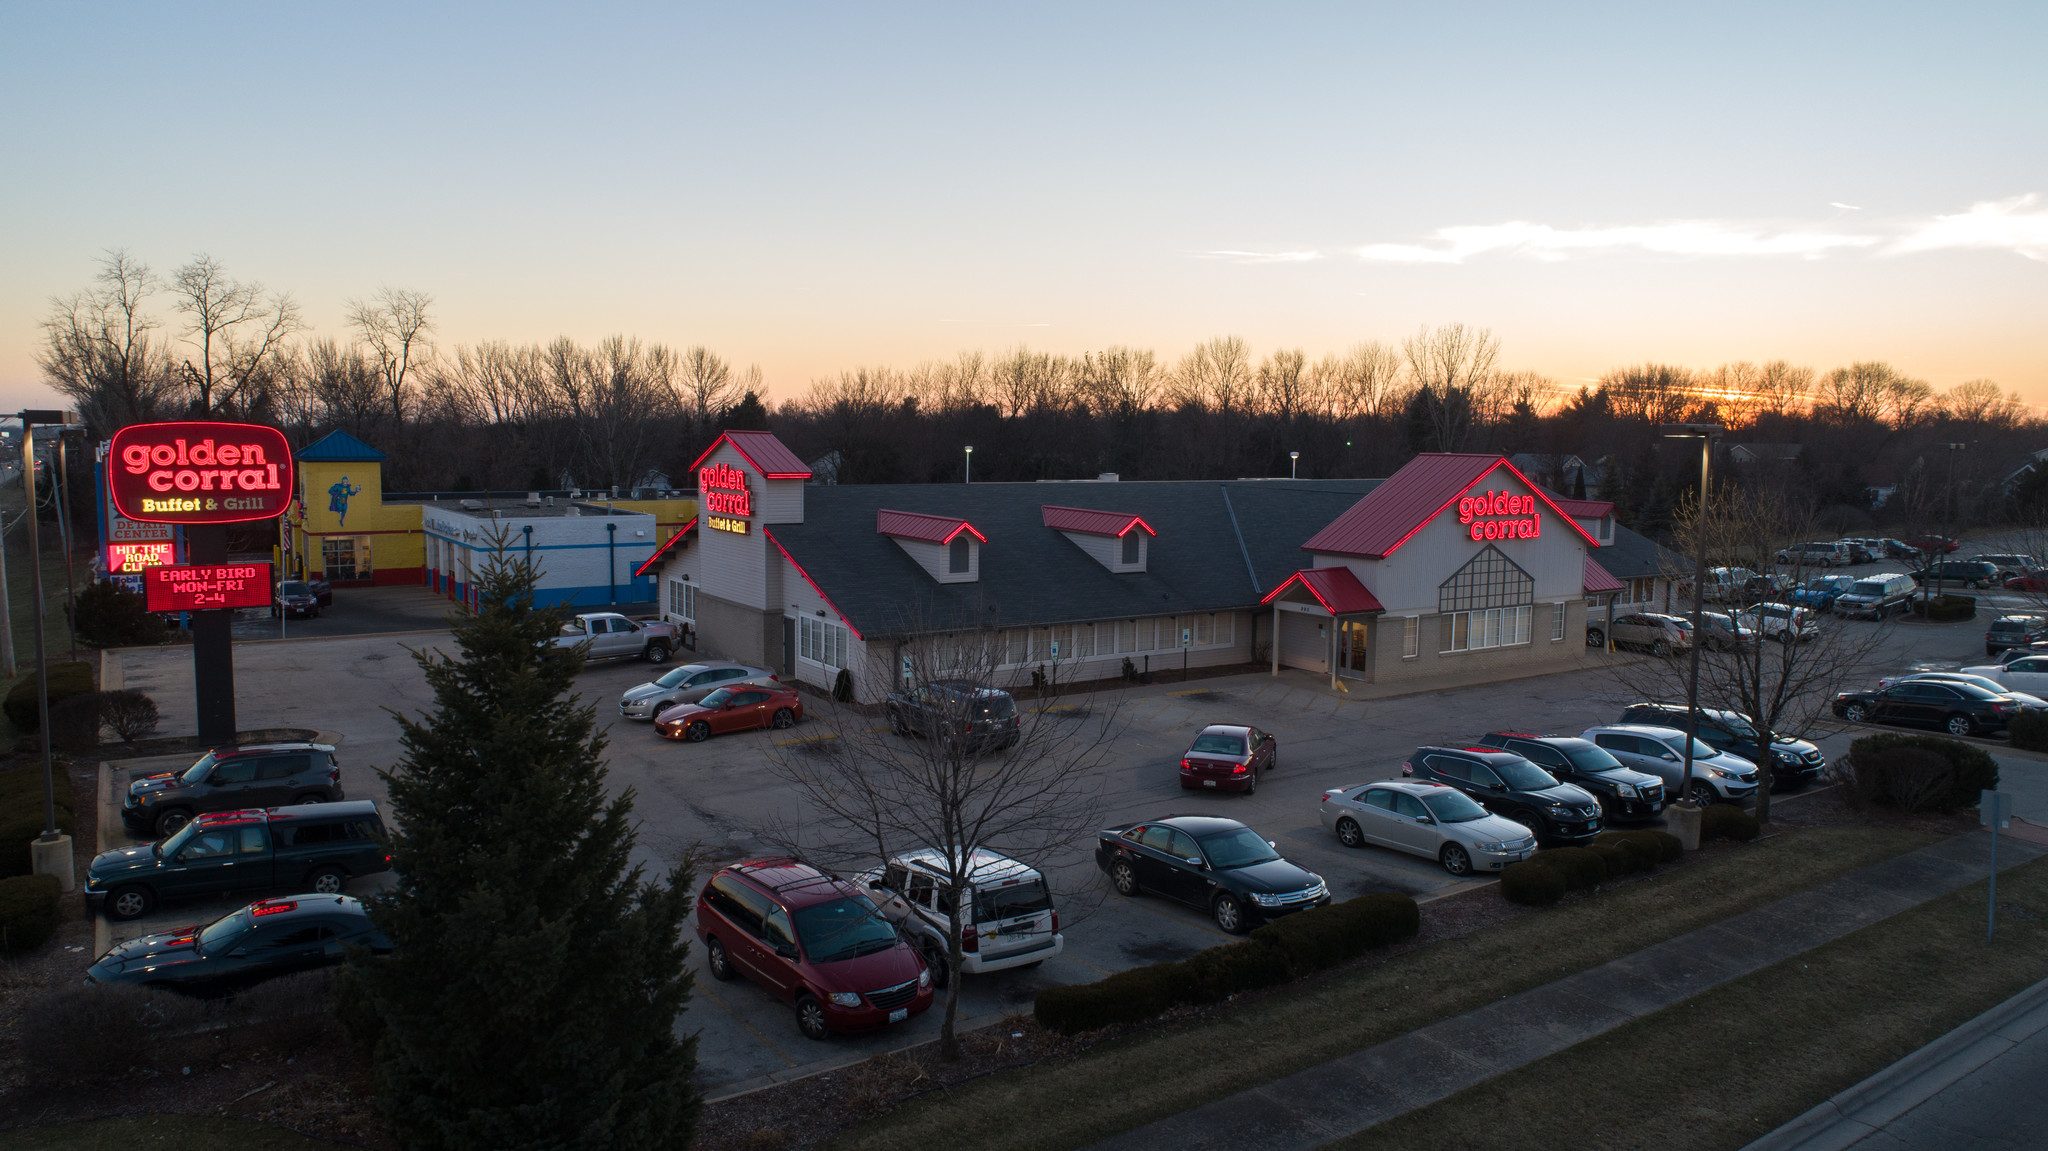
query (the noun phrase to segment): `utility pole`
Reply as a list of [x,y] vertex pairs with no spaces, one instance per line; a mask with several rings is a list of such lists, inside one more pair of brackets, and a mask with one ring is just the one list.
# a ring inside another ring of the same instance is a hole
[[37,701],[45,793],[45,830],[31,845],[32,869],[35,874],[52,874],[58,878],[61,890],[68,892],[76,889],[70,837],[60,834],[55,823],[52,751],[49,712],[45,626],[42,609],[43,595],[36,510],[33,426],[39,423],[64,427],[77,421],[72,412],[49,410],[26,410],[20,413],[23,429],[24,484],[28,507],[27,516],[33,595],[35,602],[34,629],[38,686]]
[[12,630],[11,599],[7,582],[6,551],[5,539],[6,523],[4,512],[0,512],[0,672],[10,681],[18,675]]
[[[1694,774],[1694,748],[1697,741],[1699,710],[1698,695],[1701,649],[1703,645],[1703,609],[1707,543],[1706,514],[1710,474],[1711,449],[1715,438],[1725,430],[1722,426],[1709,424],[1673,424],[1660,426],[1659,434],[1667,438],[1698,439],[1701,445],[1700,486],[1696,510],[1695,554],[1695,577],[1693,583],[1692,630],[1689,656],[1688,713],[1680,801],[1691,811],[1698,811],[1690,795]],[[1694,822],[1692,840],[1697,844],[1698,824]]]

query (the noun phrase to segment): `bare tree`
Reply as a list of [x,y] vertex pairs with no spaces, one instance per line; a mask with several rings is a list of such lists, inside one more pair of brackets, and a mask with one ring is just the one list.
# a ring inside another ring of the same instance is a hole
[[302,369],[311,406],[321,418],[359,435],[368,433],[378,422],[382,413],[382,380],[365,356],[360,346],[342,347],[331,339],[315,339],[307,345]]
[[1317,369],[1324,382],[1323,390],[1330,413],[1338,419],[1390,417],[1398,413],[1407,395],[1402,383],[1405,361],[1399,350],[1378,341],[1368,341],[1355,345],[1341,359],[1334,356],[1326,357]]
[[[738,397],[742,383],[726,361],[702,345],[693,345],[681,353],[678,372],[681,402],[695,434],[705,435],[721,413]],[[758,377],[754,384],[758,390]]]
[[1426,427],[1433,448],[1439,451],[1459,451],[1463,446],[1480,411],[1488,407],[1500,342],[1488,329],[1469,329],[1460,322],[1432,329],[1425,326],[1402,344],[1414,390],[1409,399],[1410,409]]
[[[763,837],[800,847],[814,858],[864,861],[878,867],[896,852],[930,848],[945,862],[947,888],[954,893],[972,891],[976,849],[995,851],[1041,868],[1085,842],[1101,823],[1100,785],[1114,742],[1124,729],[1117,694],[1061,696],[1059,705],[1023,709],[1014,747],[987,747],[979,736],[1007,719],[989,698],[970,691],[916,691],[906,701],[918,712],[908,725],[901,711],[890,711],[887,735],[870,710],[847,704],[812,713],[823,732],[777,760],[774,771],[810,809],[801,828],[770,829]],[[859,679],[866,683],[993,683],[999,663],[1007,662],[1005,636],[999,631],[969,629],[908,634],[897,644],[866,642],[874,662]],[[945,963],[950,979],[941,1038],[942,1058],[956,1058],[964,899],[949,901]],[[928,733],[918,738],[904,734],[912,726]]]
[[1114,346],[1084,357],[1079,369],[1080,387],[1092,410],[1102,414],[1126,416],[1149,407],[1161,384],[1161,373],[1152,350]]
[[1302,415],[1320,407],[1319,380],[1309,369],[1304,351],[1282,349],[1270,354],[1260,365],[1256,373],[1255,394],[1259,408],[1287,424],[1291,424]]
[[144,301],[161,286],[146,264],[132,258],[124,249],[105,253],[91,288],[51,301],[51,311],[41,323],[43,342],[35,358],[48,385],[74,403],[82,418],[99,433],[106,434],[121,426],[155,417],[174,391],[174,376],[165,347],[149,335],[159,324],[143,311]]
[[1654,423],[1676,422],[1683,419],[1696,402],[1696,382],[1692,370],[1677,365],[1646,363],[1612,370],[1604,374],[1600,382],[1616,416],[1623,419]]
[[1941,397],[1940,405],[1951,419],[1964,422],[1979,423],[2001,429],[2015,427],[2025,416],[2025,403],[2016,392],[2008,394],[1994,380],[1974,379],[1956,385]]
[[349,301],[349,322],[370,353],[394,423],[403,426],[410,401],[410,375],[413,369],[432,354],[429,336],[434,326],[428,311],[434,299],[425,292],[385,287],[373,299]]
[[171,284],[177,309],[188,317],[183,334],[197,355],[197,363],[189,355],[182,363],[183,378],[192,396],[192,408],[209,416],[239,402],[244,409],[263,397],[241,395],[247,390],[259,389],[273,378],[290,337],[304,326],[297,304],[286,294],[267,295],[261,283],[235,281],[217,259],[203,253],[173,273]]
[[1204,342],[1183,357],[1176,368],[1174,390],[1176,401],[1183,406],[1198,406],[1225,417],[1242,414],[1251,404],[1254,381],[1249,349],[1244,339],[1236,336],[1219,336]]

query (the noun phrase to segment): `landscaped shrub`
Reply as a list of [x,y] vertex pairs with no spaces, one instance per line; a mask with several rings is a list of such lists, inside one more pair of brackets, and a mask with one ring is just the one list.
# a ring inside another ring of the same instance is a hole
[[841,668],[835,678],[832,690],[832,698],[837,702],[849,702],[853,696],[853,682],[849,669]]
[[1198,991],[1193,975],[1181,962],[1167,962],[1117,973],[1095,983],[1041,989],[1034,999],[1034,1017],[1049,1030],[1069,1034],[1150,1019],[1183,1002],[1195,1002]]
[[1980,746],[1937,736],[1886,732],[1863,737],[1853,742],[1845,762],[1839,760],[1831,769],[1831,779],[1851,785],[1847,791],[1852,801],[1901,807],[1901,794],[1893,788],[1903,784],[1907,796],[1920,791],[1918,784],[1900,779],[1897,763],[1886,759],[1886,753],[1909,748],[1933,752],[1947,760],[1954,773],[1947,777],[1947,794],[1928,802],[1921,810],[1949,811],[1977,805],[1981,791],[1998,788],[1998,763]]
[[1949,622],[1974,618],[1976,603],[1975,597],[1956,595],[1941,595],[1924,602],[1916,597],[1912,602],[1912,610],[1915,615],[1921,615],[1931,622]]
[[167,628],[163,618],[146,610],[144,597],[110,580],[101,580],[90,585],[79,594],[76,601],[76,630],[79,640],[93,647],[139,646],[161,644],[166,637]]
[[1619,839],[1602,842],[1596,842],[1587,849],[1598,855],[1602,861],[1610,878],[1633,874],[1647,869],[1644,850],[1635,843]]
[[[32,732],[38,730],[40,725],[37,697],[37,676],[32,672],[21,677],[9,690],[0,707],[19,732]],[[91,665],[82,661],[52,663],[49,667],[49,702],[53,708],[63,700],[95,690]]]
[[18,875],[0,880],[0,955],[17,956],[42,946],[55,933],[59,920],[60,887],[56,875]]
[[2033,751],[2048,751],[2048,715],[2035,712],[2022,711],[2014,715],[2008,722],[2008,736],[2012,746],[2019,749]]
[[1554,904],[1561,900],[1566,890],[1565,879],[1557,870],[1531,860],[1510,864],[1502,870],[1499,885],[1502,895],[1510,901],[1529,906],[1542,907]]
[[[41,835],[45,827],[45,807],[41,766],[37,764],[0,770],[0,877],[29,875],[33,870],[29,842]],[[60,769],[52,773],[57,828],[69,835],[74,831],[74,801],[69,773]]]
[[1196,1002],[1215,1002],[1243,992],[1257,990],[1287,982],[1292,978],[1286,957],[1280,950],[1260,942],[1248,940],[1205,949],[1183,962],[1193,977]]
[[1251,939],[1277,950],[1285,957],[1290,971],[1300,976],[1352,959],[1371,948],[1413,936],[1419,928],[1419,913],[1410,897],[1391,893],[1378,893],[1286,916],[1252,931]]
[[85,692],[51,705],[49,737],[55,749],[67,752],[82,752],[97,746],[103,721],[103,700],[100,692]]
[[1584,848],[1563,847],[1539,851],[1529,861],[1554,869],[1563,879],[1567,890],[1581,890],[1593,888],[1608,877],[1608,870],[1601,855]]
[[101,693],[104,721],[123,741],[132,743],[153,733],[157,728],[160,718],[158,709],[151,697],[133,688]]
[[1739,842],[1747,842],[1754,839],[1759,832],[1760,826],[1756,818],[1733,804],[1718,803],[1710,805],[1701,812],[1701,835],[1703,840],[1722,839]]
[[1620,838],[1645,850],[1652,865],[1659,862],[1675,862],[1681,858],[1684,850],[1682,842],[1677,836],[1667,832],[1648,829],[1620,832]]

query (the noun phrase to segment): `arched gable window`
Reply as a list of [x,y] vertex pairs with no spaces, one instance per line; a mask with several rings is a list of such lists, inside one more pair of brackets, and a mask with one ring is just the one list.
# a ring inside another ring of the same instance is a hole
[[949,574],[966,574],[970,569],[970,539],[967,533],[963,531],[952,539],[949,546]]

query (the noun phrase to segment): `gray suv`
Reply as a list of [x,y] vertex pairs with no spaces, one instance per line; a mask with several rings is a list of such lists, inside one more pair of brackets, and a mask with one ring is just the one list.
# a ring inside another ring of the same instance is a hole
[[123,799],[122,820],[128,831],[139,837],[167,838],[200,813],[340,801],[345,798],[333,745],[296,742],[215,748],[184,771],[149,775],[132,780]]
[[1717,802],[1748,804],[1757,789],[1757,768],[1746,759],[1722,752],[1701,740],[1695,741],[1690,789],[1685,791],[1684,731],[1664,726],[1625,724],[1591,728],[1581,734],[1629,768],[1657,776],[1665,782],[1667,794],[1684,796],[1700,807]]
[[779,684],[779,676],[770,669],[723,661],[692,663],[678,666],[652,681],[627,689],[621,696],[619,702],[622,718],[652,720],[662,712],[679,703],[696,703],[720,687]]

